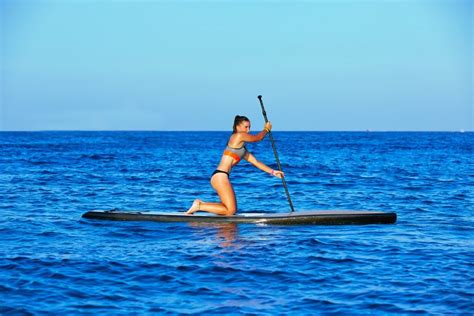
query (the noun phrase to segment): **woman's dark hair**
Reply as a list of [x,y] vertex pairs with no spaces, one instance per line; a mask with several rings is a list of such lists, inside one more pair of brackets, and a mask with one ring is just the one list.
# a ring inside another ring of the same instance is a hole
[[237,126],[243,122],[250,122],[248,118],[246,116],[242,116],[236,115],[234,121],[233,129],[233,133],[236,133],[237,131]]

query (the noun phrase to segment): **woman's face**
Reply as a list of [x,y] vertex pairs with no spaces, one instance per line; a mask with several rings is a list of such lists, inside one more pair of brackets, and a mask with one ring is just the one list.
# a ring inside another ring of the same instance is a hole
[[240,123],[237,127],[238,131],[240,132],[244,132],[248,133],[250,130],[250,122],[248,121],[244,121]]

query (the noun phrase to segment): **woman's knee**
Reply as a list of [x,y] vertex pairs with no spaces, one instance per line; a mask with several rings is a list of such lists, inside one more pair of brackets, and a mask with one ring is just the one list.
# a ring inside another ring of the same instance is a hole
[[230,206],[232,207],[226,207],[227,211],[226,215],[229,216],[231,216],[235,214],[236,212],[237,211],[235,205],[234,207]]

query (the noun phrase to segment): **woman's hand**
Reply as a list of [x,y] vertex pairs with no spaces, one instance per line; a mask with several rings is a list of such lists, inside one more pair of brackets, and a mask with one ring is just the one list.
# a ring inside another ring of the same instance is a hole
[[280,178],[284,177],[284,172],[277,170],[272,170],[271,174],[276,177],[282,179]]
[[264,127],[264,129],[268,131],[268,132],[271,131],[272,127],[272,124],[269,122],[267,122]]

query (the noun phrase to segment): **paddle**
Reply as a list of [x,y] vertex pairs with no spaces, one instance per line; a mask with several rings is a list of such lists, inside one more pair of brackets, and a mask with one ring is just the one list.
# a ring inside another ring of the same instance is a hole
[[[275,157],[278,167],[279,171],[282,171],[281,165],[279,159],[276,149],[273,137],[271,131],[268,132],[268,133],[272,146]],[[291,212],[294,212],[294,208],[293,205],[287,186],[284,176],[281,177],[282,181],[286,194],[291,210]],[[258,99],[259,99],[262,110],[262,113],[265,121],[267,124],[268,120],[264,106],[261,95],[258,95]]]

